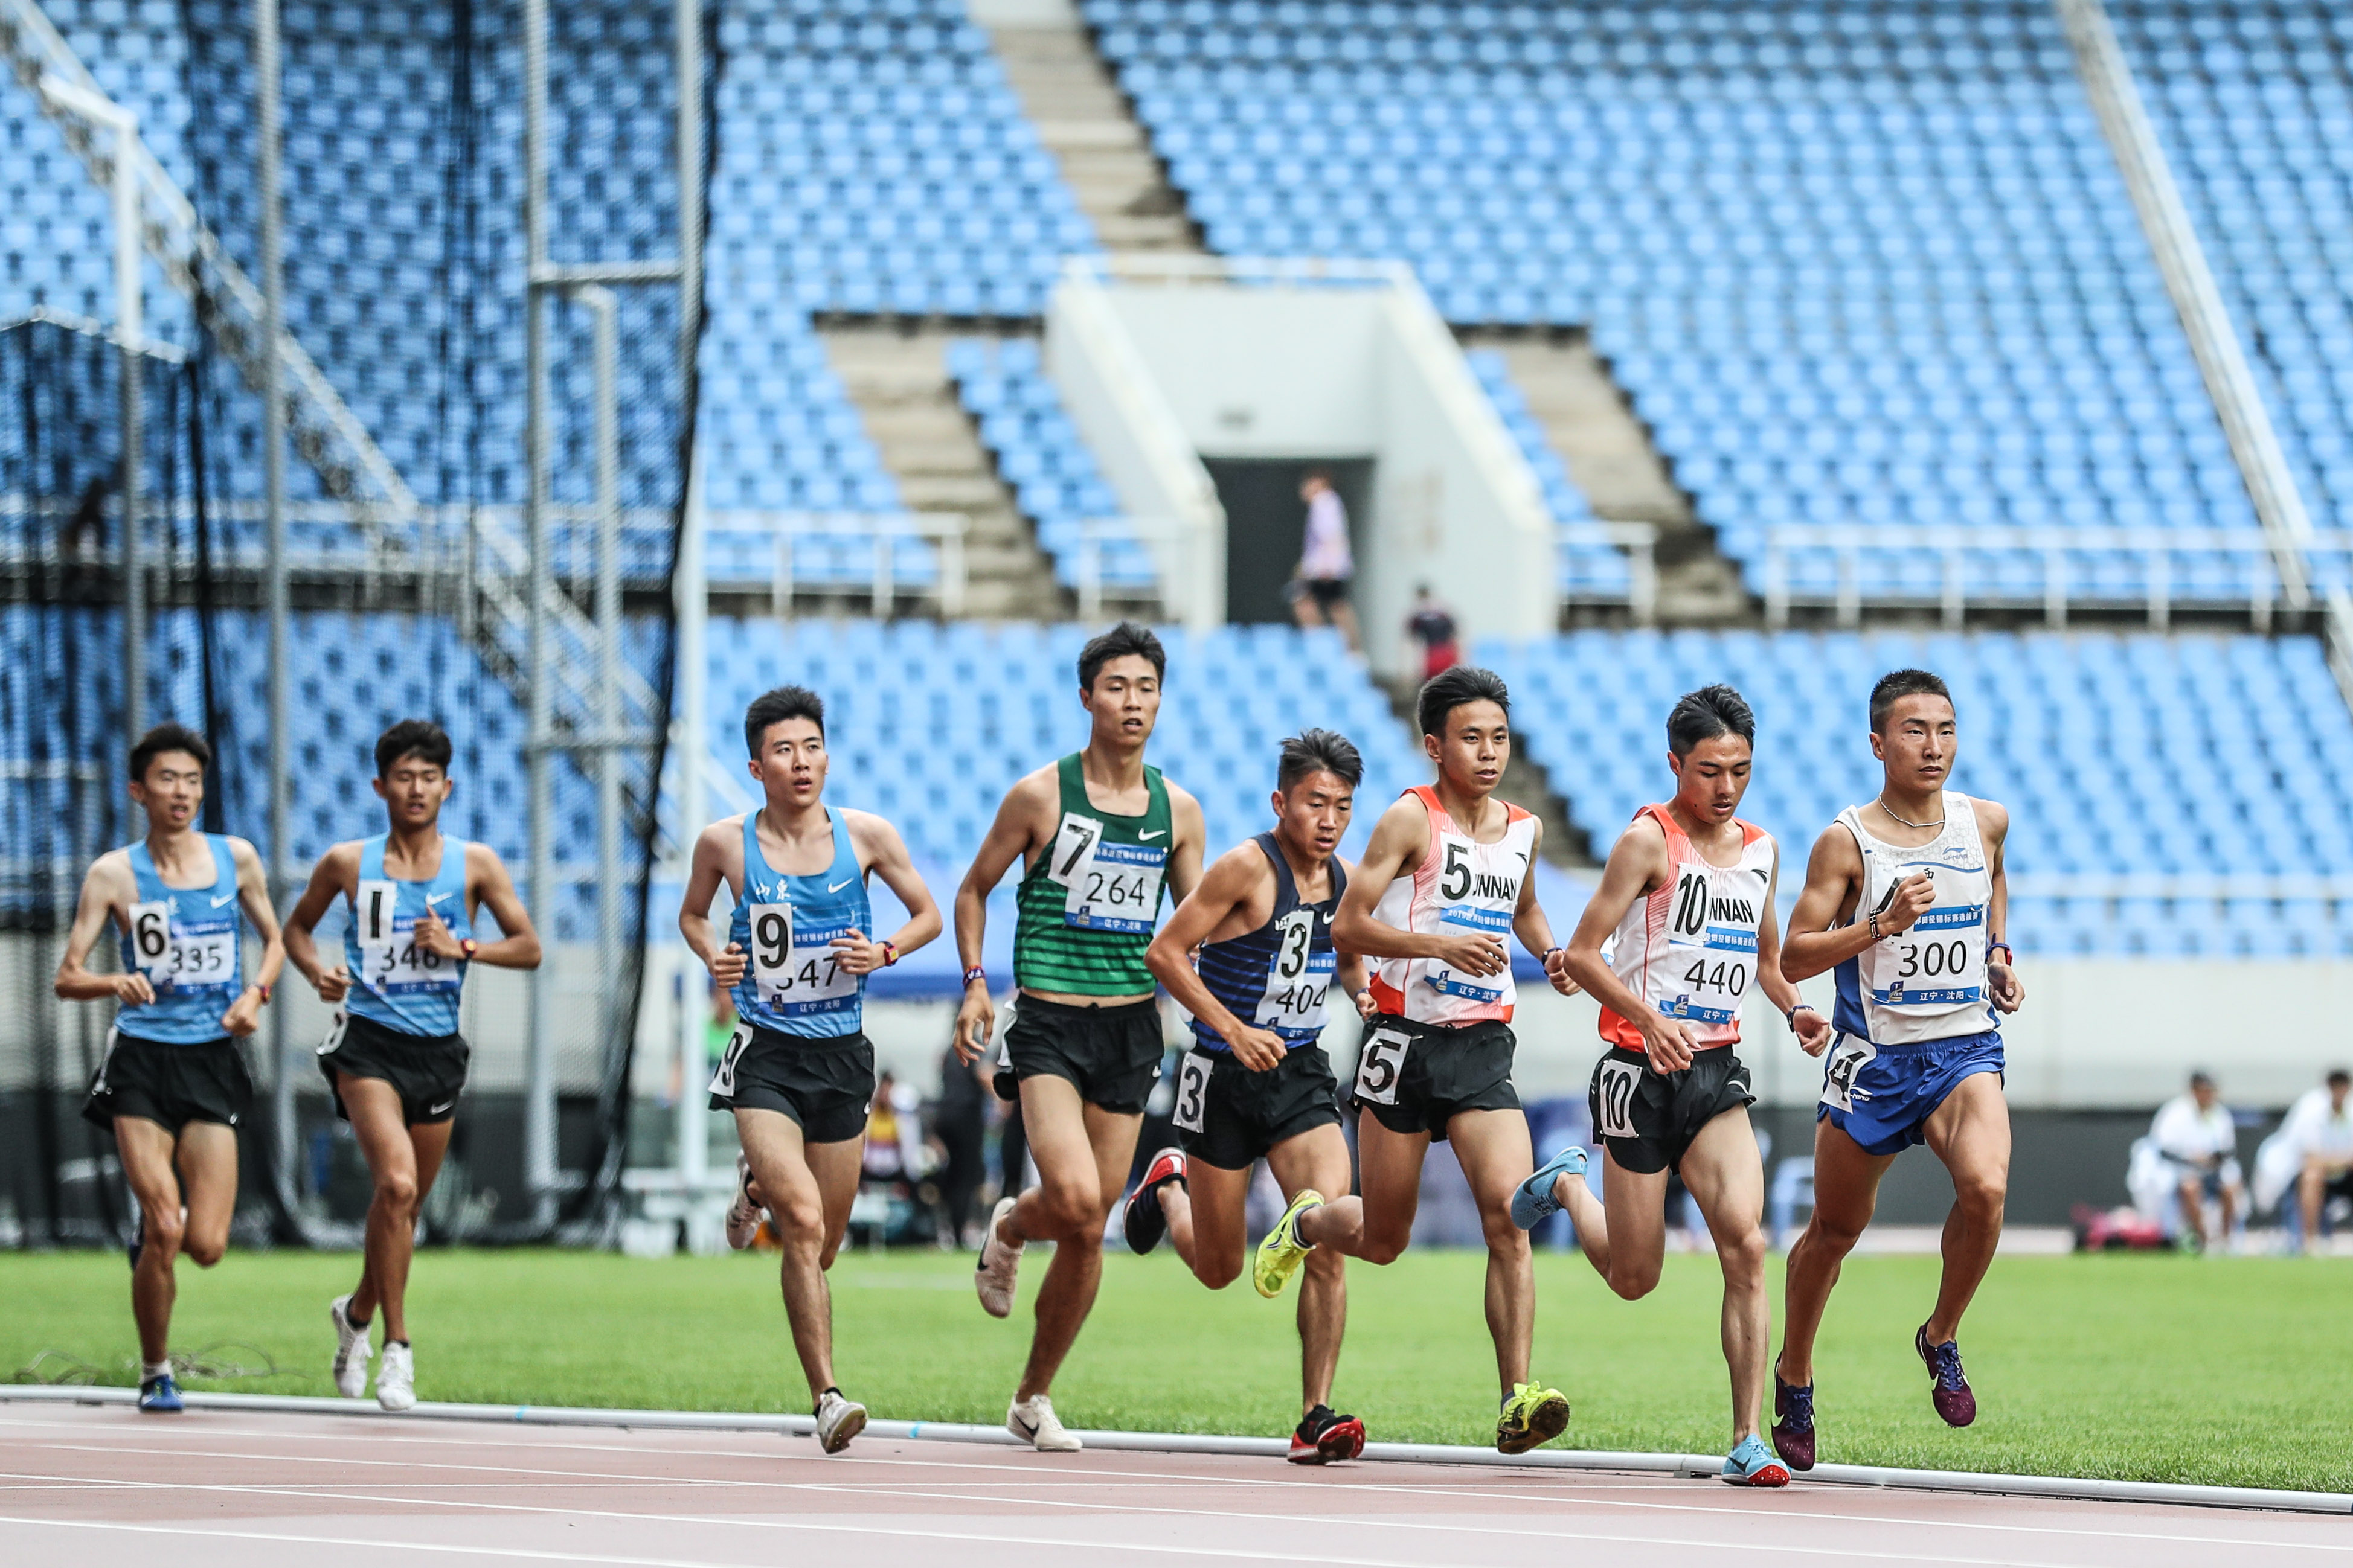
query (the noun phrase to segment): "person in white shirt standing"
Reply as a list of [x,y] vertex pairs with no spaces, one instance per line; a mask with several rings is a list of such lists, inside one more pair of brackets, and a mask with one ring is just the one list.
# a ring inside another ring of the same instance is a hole
[[1346,510],[1326,471],[1313,468],[1303,476],[1299,493],[1307,509],[1302,556],[1295,573],[1291,595],[1294,616],[1302,628],[1331,624],[1340,629],[1353,651],[1360,646],[1358,625],[1349,596],[1354,566]]
[[[2237,1132],[2231,1111],[2220,1102],[2216,1081],[2203,1070],[2190,1074],[2188,1091],[2161,1106],[2151,1125],[2150,1139],[2173,1172],[2180,1201],[2184,1240],[2200,1244],[2229,1243],[2236,1218],[2245,1208],[2243,1176],[2236,1156]],[[2220,1207],[2220,1228],[2210,1234],[2204,1223],[2205,1201],[2211,1196]]]

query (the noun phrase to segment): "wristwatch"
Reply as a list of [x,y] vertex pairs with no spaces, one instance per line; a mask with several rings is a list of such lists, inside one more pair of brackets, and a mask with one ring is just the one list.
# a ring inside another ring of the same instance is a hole
[[460,944],[463,959],[470,962],[475,959],[480,944],[476,940],[469,938],[461,940]]

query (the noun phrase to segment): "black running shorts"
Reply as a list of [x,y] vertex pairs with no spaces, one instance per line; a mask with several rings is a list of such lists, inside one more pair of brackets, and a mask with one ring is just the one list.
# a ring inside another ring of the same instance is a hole
[[1641,1174],[1677,1168],[1702,1129],[1719,1115],[1754,1104],[1750,1071],[1729,1046],[1698,1050],[1690,1068],[1663,1075],[1652,1070],[1646,1053],[1613,1047],[1598,1061],[1588,1089],[1593,1128],[1620,1168]]
[[801,1037],[739,1024],[711,1082],[709,1107],[713,1110],[762,1110],[782,1113],[799,1125],[806,1144],[837,1143],[863,1137],[877,1081],[873,1045],[862,1032],[841,1037]]
[[470,1049],[461,1035],[429,1037],[407,1034],[341,1008],[316,1057],[329,1084],[338,1119],[351,1120],[341,1095],[337,1074],[387,1082],[399,1093],[405,1126],[429,1125],[451,1120],[468,1076]]
[[1210,1051],[1196,1047],[1180,1060],[1173,1120],[1180,1145],[1189,1157],[1226,1170],[1244,1170],[1275,1145],[1321,1127],[1339,1124],[1337,1088],[1327,1056],[1319,1045],[1292,1048],[1280,1065],[1261,1073],[1249,1070],[1229,1051]]
[[1433,1142],[1445,1142],[1451,1119],[1466,1111],[1520,1110],[1521,1103],[1511,1078],[1516,1039],[1507,1023],[1493,1019],[1460,1026],[1431,1025],[1382,1014],[1366,1024],[1353,1094],[1354,1102],[1392,1131],[1408,1134],[1428,1131]]
[[1157,1079],[1164,1053],[1163,1029],[1155,1003],[1151,1000],[1105,1006],[1080,1006],[1055,1003],[1023,994],[1013,1002],[1014,1017],[1004,1032],[1002,1055],[993,1080],[997,1094],[1007,1101],[1018,1098],[1018,1081],[1032,1077],[1058,1077],[1073,1084],[1085,1102],[1120,1114],[1142,1114]]
[[116,1117],[126,1116],[153,1121],[176,1136],[189,1122],[204,1121],[235,1127],[250,1106],[254,1087],[237,1043],[227,1037],[195,1044],[174,1044],[141,1039],[111,1030],[106,1055],[91,1084],[81,1112],[86,1121],[111,1131]]

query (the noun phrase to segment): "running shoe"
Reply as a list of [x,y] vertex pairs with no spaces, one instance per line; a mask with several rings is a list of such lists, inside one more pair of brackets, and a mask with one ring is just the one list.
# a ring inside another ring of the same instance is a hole
[[1167,1182],[1187,1182],[1187,1157],[1179,1148],[1164,1148],[1152,1158],[1138,1185],[1124,1205],[1123,1230],[1130,1252],[1143,1256],[1154,1250],[1166,1232],[1166,1220],[1159,1201],[1159,1188]]
[[1078,1452],[1084,1447],[1079,1437],[1063,1427],[1054,1412],[1050,1396],[1042,1394],[1025,1401],[1017,1399],[1009,1405],[1006,1426],[1010,1432],[1041,1452]]
[[376,1381],[376,1394],[380,1406],[387,1412],[405,1412],[413,1408],[417,1402],[414,1387],[414,1359],[412,1347],[406,1342],[387,1341],[383,1348]]
[[751,1199],[748,1189],[752,1178],[747,1156],[739,1150],[736,1158],[737,1177],[733,1201],[725,1215],[725,1237],[730,1249],[742,1250],[752,1246],[757,1235],[761,1217],[761,1206]]
[[1012,1311],[1022,1247],[1018,1244],[1008,1246],[998,1240],[998,1226],[1012,1211],[1018,1199],[1007,1196],[995,1205],[986,1231],[976,1271],[976,1289],[981,1304],[987,1314],[1002,1320]]
[[1556,1182],[1563,1175],[1582,1177],[1588,1166],[1588,1152],[1580,1145],[1571,1144],[1560,1149],[1553,1158],[1517,1186],[1511,1201],[1511,1214],[1514,1223],[1522,1230],[1530,1230],[1562,1209],[1554,1195]]
[[813,1412],[816,1422],[816,1436],[825,1454],[838,1454],[847,1447],[866,1424],[868,1413],[863,1405],[845,1399],[838,1388],[829,1388],[820,1397]]
[[1932,1375],[1932,1402],[1939,1416],[1948,1425],[1958,1428],[1973,1423],[1977,1410],[1974,1394],[1965,1375],[1956,1340],[1933,1346],[1928,1343],[1925,1323],[1915,1333],[1915,1350]]
[[182,1413],[185,1407],[181,1394],[172,1375],[165,1373],[141,1382],[137,1408],[143,1413],[155,1414]]
[[1726,1483],[1737,1486],[1766,1488],[1778,1488],[1789,1484],[1789,1471],[1759,1437],[1752,1434],[1738,1444],[1726,1458],[1720,1478]]
[[1279,1295],[1312,1248],[1298,1235],[1298,1224],[1303,1213],[1325,1202],[1321,1194],[1312,1189],[1302,1189],[1255,1250],[1252,1271],[1254,1288],[1261,1297],[1271,1299]]
[[1812,1384],[1792,1385],[1785,1383],[1775,1370],[1775,1412],[1777,1420],[1771,1430],[1772,1447],[1794,1471],[1810,1471],[1816,1461],[1816,1441]]
[[333,1380],[339,1394],[345,1398],[361,1398],[365,1393],[368,1373],[366,1365],[373,1356],[368,1325],[353,1323],[347,1313],[352,1296],[347,1293],[331,1301],[331,1318],[337,1338],[337,1349],[333,1363]]
[[1318,1465],[1359,1458],[1365,1445],[1365,1432],[1361,1421],[1353,1415],[1335,1414],[1326,1405],[1318,1405],[1303,1417],[1293,1434],[1288,1458],[1293,1464]]
[[1496,1435],[1497,1450],[1511,1455],[1525,1453],[1563,1434],[1570,1421],[1570,1403],[1565,1394],[1533,1382],[1515,1384],[1512,1394],[1504,1400]]

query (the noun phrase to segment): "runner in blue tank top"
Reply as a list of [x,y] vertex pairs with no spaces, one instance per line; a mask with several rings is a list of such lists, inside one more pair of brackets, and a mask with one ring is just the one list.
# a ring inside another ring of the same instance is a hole
[[[414,1405],[414,1360],[404,1308],[417,1218],[447,1151],[470,1052],[459,1030],[461,987],[470,963],[530,971],[541,963],[541,944],[507,868],[490,847],[444,837],[438,819],[453,789],[450,741],[437,723],[406,719],[385,731],[375,744],[375,790],[387,805],[387,831],[372,838],[337,844],[322,857],[288,923],[290,959],[336,1012],[317,1056],[339,1116],[349,1121],[373,1176],[364,1268],[355,1289],[329,1304],[337,1341],[333,1374],[340,1394],[356,1399],[366,1391],[370,1325],[380,1302],[385,1329],[375,1393],[383,1409],[403,1411]],[[347,918],[343,963],[326,968],[313,937],[318,921],[340,900]],[[502,936],[487,942],[477,935],[477,919],[486,905]]]
[[1330,925],[1349,875],[1337,853],[1363,772],[1358,750],[1342,735],[1314,728],[1283,742],[1271,805],[1277,825],[1218,859],[1158,932],[1145,956],[1152,972],[1192,1016],[1197,1045],[1180,1063],[1174,1120],[1181,1145],[1158,1152],[1125,1205],[1124,1227],[1131,1250],[1149,1253],[1165,1233],[1201,1283],[1219,1290],[1237,1278],[1246,1262],[1245,1207],[1254,1161],[1265,1158],[1290,1205],[1261,1247],[1253,1284],[1271,1298],[1305,1261],[1297,1320],[1303,1352],[1302,1415],[1288,1457],[1305,1465],[1357,1458],[1366,1440],[1362,1422],[1328,1405],[1346,1314],[1343,1256],[1356,1254],[1362,1226],[1332,1068],[1320,1042],[1335,985],[1364,1018],[1375,1011],[1362,960],[1335,950]]
[[[825,1452],[840,1452],[865,1425],[865,1407],[846,1399],[833,1381],[829,1289],[825,1279],[840,1244],[861,1174],[864,1133],[876,1085],[873,1047],[861,1030],[866,977],[937,937],[943,919],[895,827],[876,814],[828,807],[822,799],[828,771],[822,700],[807,689],[786,685],[754,699],[744,718],[749,772],[765,795],[762,809],[712,824],[698,836],[678,925],[689,946],[733,1000],[738,1021],[709,1087],[711,1109],[733,1111],[742,1145],[734,1202],[727,1216],[727,1240],[739,1250],[753,1242],[765,1206],[782,1247],[781,1290]],[[889,939],[875,939],[866,879],[879,876],[910,914]],[[708,913],[723,887],[734,902],[723,947]]]
[[[140,1409],[162,1414],[182,1409],[167,1351],[176,1258],[183,1254],[209,1268],[225,1249],[237,1187],[236,1126],[249,1105],[253,1086],[235,1040],[254,1032],[285,955],[261,861],[249,842],[195,829],[211,752],[201,735],[168,722],[151,731],[131,749],[129,792],[149,819],[144,839],[100,857],[87,874],[54,987],[61,1000],[115,1000],[121,1006],[82,1114],[114,1133],[126,1184],[140,1206],[140,1230],[132,1247],[132,1306],[142,1352]],[[92,973],[86,961],[110,921],[119,932],[121,973]],[[245,983],[237,921],[240,907],[265,944],[253,982]]]

